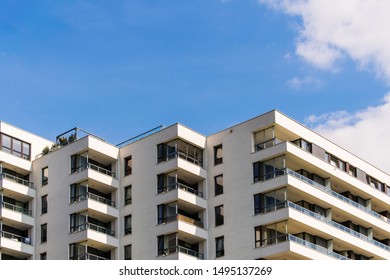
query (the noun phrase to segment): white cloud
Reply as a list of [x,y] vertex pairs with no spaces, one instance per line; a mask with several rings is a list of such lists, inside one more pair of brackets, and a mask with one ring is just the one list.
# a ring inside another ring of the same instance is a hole
[[287,84],[292,88],[298,90],[302,88],[303,87],[310,87],[316,89],[320,88],[322,85],[323,84],[322,81],[316,78],[309,76],[305,76],[307,77],[299,78],[300,77],[295,77],[287,81]]
[[316,67],[329,70],[338,70],[337,62],[345,56],[349,57],[356,62],[359,68],[372,71],[390,83],[390,30],[387,26],[390,26],[390,0],[384,0],[272,0],[259,0],[259,2],[284,12],[289,15],[299,17],[302,21],[296,43],[296,54],[300,56]]
[[389,146],[390,132],[389,126],[390,122],[390,92],[385,97],[382,104],[374,107],[369,107],[361,111],[350,113],[342,111],[325,114],[318,116],[313,115],[306,118],[306,123],[323,136],[329,139],[378,167],[384,171],[390,174],[390,150]]

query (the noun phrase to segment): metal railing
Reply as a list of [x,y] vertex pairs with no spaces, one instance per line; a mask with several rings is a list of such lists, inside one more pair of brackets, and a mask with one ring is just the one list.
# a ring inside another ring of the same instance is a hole
[[160,159],[160,162],[167,161],[168,161],[174,158],[178,158],[179,157],[187,161],[197,165],[203,167],[203,159],[201,158],[196,158],[187,154],[187,153],[180,151],[176,151],[166,155],[164,158]]
[[84,223],[86,224],[82,224],[72,227],[71,228],[71,233],[75,233],[81,231],[85,231],[83,230],[89,229],[105,234],[115,237],[115,231],[110,229],[106,228],[90,223]]
[[31,238],[18,235],[4,231],[1,231],[1,236],[8,239],[30,245],[32,244],[31,239]]
[[179,188],[185,191],[196,195],[203,198],[203,192],[201,192],[193,188],[181,183],[175,183],[170,185],[169,185],[165,187],[159,188],[159,193],[166,192],[168,192]]
[[22,179],[18,177],[5,173],[1,173],[3,174],[0,174],[0,179],[4,179],[3,178],[13,181],[17,182],[16,183],[24,185],[30,188],[33,188],[33,183],[28,181],[29,180]]
[[116,147],[117,147],[121,148],[134,142],[144,138],[155,133],[160,131],[164,129],[164,127],[165,126],[161,125],[159,126],[158,126],[137,136],[131,138],[116,145]]
[[196,251],[194,250],[189,249],[182,246],[176,245],[177,246],[166,248],[164,249],[159,251],[159,255],[161,255],[166,256],[170,254],[180,252],[189,255],[193,256],[200,259],[204,259],[204,254]]
[[85,170],[87,169],[91,169],[103,174],[107,175],[111,177],[116,178],[116,176],[115,172],[108,170],[104,168],[103,168],[91,163],[87,163],[82,165],[76,167],[76,168],[72,170],[72,173],[80,172]]
[[305,208],[288,201],[288,207],[290,207],[302,213],[314,218],[345,232],[358,238],[365,241],[370,243],[387,251],[390,251],[390,247],[375,240],[365,235],[355,231],[349,228],[327,218],[321,215],[311,211]]
[[291,234],[282,234],[284,235],[279,235],[273,238],[265,239],[260,241],[260,240],[256,241],[256,247],[263,247],[280,243],[291,241],[321,253],[329,256],[336,259],[343,260],[349,260],[347,257],[343,256],[332,251],[326,248],[310,242],[298,237]]
[[255,152],[271,147],[275,145],[284,142],[277,138],[274,138],[258,143],[254,145],[255,149]]
[[286,168],[287,172],[287,174],[291,175],[299,179],[300,180],[305,182],[315,187],[320,190],[329,194],[343,201],[348,204],[365,212],[385,222],[390,223],[390,219],[389,219],[370,209],[334,191],[298,173],[290,169]]
[[4,202],[2,202],[1,205],[2,208],[6,208],[16,212],[19,212],[26,215],[31,216],[32,216],[32,211],[28,209],[18,206],[15,205],[10,203]]
[[71,203],[77,202],[84,201],[88,199],[91,199],[110,206],[116,208],[116,202],[100,196],[89,192],[87,192],[87,193],[72,197],[71,198]]
[[82,254],[76,257],[78,258],[75,259],[80,260],[109,260],[106,258],[100,257],[100,256],[88,253],[84,253],[86,254]]
[[204,228],[204,224],[201,222],[194,219],[181,214],[178,214],[174,215],[158,219],[158,224],[163,224],[168,223],[174,221],[180,221],[178,220],[185,222],[199,227]]

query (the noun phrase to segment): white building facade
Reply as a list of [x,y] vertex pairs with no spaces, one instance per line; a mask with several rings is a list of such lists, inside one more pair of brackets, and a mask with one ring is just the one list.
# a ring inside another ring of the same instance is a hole
[[146,260],[259,259],[390,259],[390,176],[283,114],[275,110],[206,137],[180,124],[154,129],[116,146],[77,127],[60,135],[52,142],[0,121],[0,231],[0,256],[2,260],[15,259],[105,260],[130,259]]

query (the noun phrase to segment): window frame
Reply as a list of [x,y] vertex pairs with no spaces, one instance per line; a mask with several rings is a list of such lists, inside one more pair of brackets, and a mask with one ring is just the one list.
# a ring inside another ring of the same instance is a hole
[[[214,166],[218,165],[223,163],[223,145],[221,142],[221,144],[214,146]],[[221,157],[218,157],[219,150],[221,151],[222,155]]]
[[[48,166],[47,166],[43,168],[42,167],[41,174],[41,180],[42,186],[44,186],[48,184],[49,174]],[[47,176],[45,175],[45,171],[47,171]]]
[[[132,234],[132,216],[131,214],[129,215],[124,216],[124,235]],[[130,224],[129,222],[130,220]]]
[[216,228],[218,226],[224,225],[224,206],[223,204],[214,207],[215,219],[215,224]]
[[41,213],[42,215],[46,213],[47,213],[48,209],[48,199],[47,201],[48,195],[44,195],[42,196],[41,197]]
[[[132,155],[130,155],[125,158],[124,159],[124,176],[127,176],[132,174]],[[130,162],[130,166],[129,164]]]

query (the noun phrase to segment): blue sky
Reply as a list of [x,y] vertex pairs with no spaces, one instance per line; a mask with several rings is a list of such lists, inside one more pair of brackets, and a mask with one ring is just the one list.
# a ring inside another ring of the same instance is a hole
[[339,111],[352,118],[342,124],[352,126],[362,120],[353,115],[372,107],[382,106],[389,86],[388,72],[374,57],[361,55],[362,50],[350,46],[359,45],[360,33],[345,42],[331,36],[318,37],[325,28],[312,19],[328,16],[325,12],[319,15],[315,6],[324,1],[294,1],[303,4],[298,8],[286,0],[231,0],[165,1],[159,0],[103,1],[87,0],[51,1],[2,0],[0,4],[0,94],[2,102],[0,119],[50,139],[71,128],[77,126],[92,132],[115,144],[161,124],[168,125],[179,122],[207,135],[215,132],[273,109],[278,109],[300,122],[313,121],[312,126],[330,130],[329,121],[333,121]]

